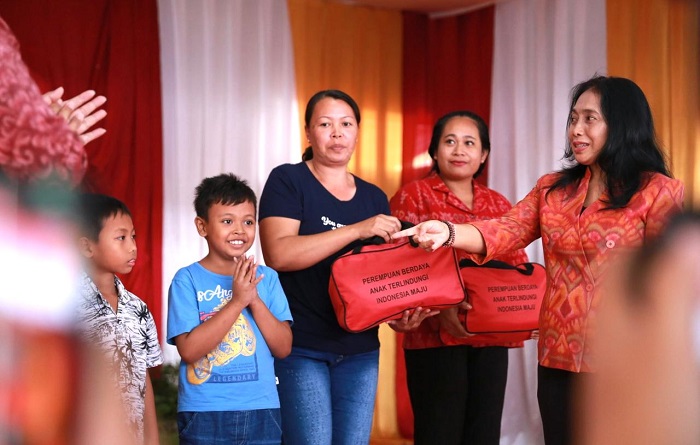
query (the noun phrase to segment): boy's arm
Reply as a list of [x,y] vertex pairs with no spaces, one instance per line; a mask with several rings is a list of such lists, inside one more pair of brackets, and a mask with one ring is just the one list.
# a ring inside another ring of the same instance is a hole
[[290,354],[292,345],[292,333],[290,325],[287,321],[281,321],[276,318],[261,299],[258,297],[250,303],[249,308],[262,334],[269,349],[274,357],[281,359],[286,357]]
[[159,435],[153,387],[151,381],[150,374],[147,370],[146,377],[145,411],[144,414],[144,445],[159,445]]
[[237,300],[232,299],[219,311],[189,332],[177,336],[174,340],[180,356],[186,363],[191,364],[200,359],[210,352],[219,344],[243,311],[245,304]]
[[182,360],[189,364],[193,363],[203,357],[211,351],[219,344],[243,311],[257,296],[256,285],[263,279],[263,275],[256,277],[257,264],[252,256],[236,259],[233,271],[234,277],[232,285],[233,291],[232,299],[210,318],[194,328],[189,332],[178,335],[174,340]]

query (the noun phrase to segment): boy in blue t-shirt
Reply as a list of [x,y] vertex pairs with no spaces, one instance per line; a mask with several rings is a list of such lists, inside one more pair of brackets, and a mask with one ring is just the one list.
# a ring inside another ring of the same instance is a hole
[[178,423],[180,444],[239,443],[255,439],[265,443],[281,443],[281,437],[279,401],[272,357],[285,358],[291,351],[292,335],[290,325],[292,319],[287,300],[275,271],[256,263],[253,257],[244,255],[255,239],[257,198],[245,181],[231,174],[223,174],[203,180],[196,190],[194,205],[196,213],[195,225],[200,236],[206,239],[209,252],[203,259],[179,270],[173,278],[169,291],[167,342],[176,346],[181,357],[179,380]]

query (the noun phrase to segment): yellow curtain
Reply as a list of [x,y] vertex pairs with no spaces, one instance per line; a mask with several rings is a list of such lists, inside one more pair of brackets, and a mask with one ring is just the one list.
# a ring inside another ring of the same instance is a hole
[[360,107],[362,118],[359,143],[350,165],[350,170],[358,176],[379,186],[390,196],[398,189],[400,182],[402,134],[401,94],[402,62],[402,21],[400,12],[346,5],[326,0],[288,0],[294,50],[296,81],[302,139],[299,150],[307,146],[304,134],[303,112],[307,101],[317,91],[331,88],[343,90],[354,98]]
[[[302,139],[299,144],[300,154],[307,145],[304,133],[304,109],[309,98],[318,91],[324,89],[340,89],[351,95],[357,101],[361,111],[360,138],[349,168],[354,174],[379,186],[390,198],[400,186],[402,146],[401,82],[402,76],[402,21],[401,12],[345,5],[325,0],[288,0],[294,52],[296,83]],[[372,435],[374,439],[398,437],[394,383],[395,355],[395,337],[389,328],[383,325],[380,329],[380,376]]]
[[[399,12],[339,4],[329,0],[288,0],[296,68],[295,72],[302,139],[299,143],[300,155],[305,145],[303,114],[305,104],[316,91],[329,88],[341,89],[351,95],[361,106],[362,119],[359,144],[350,166],[351,172],[381,187],[390,197],[398,189],[400,181],[402,134],[401,101],[402,20]],[[645,92],[652,108],[659,138],[669,154],[674,175],[686,184],[687,203],[700,209],[700,155],[696,155],[696,147],[700,147],[700,98],[699,83],[700,33],[699,29],[700,3],[696,0],[607,0],[608,74],[632,78]],[[396,419],[394,384],[394,357],[396,345],[393,332],[383,325],[379,333],[382,344],[380,359],[380,376],[373,439],[399,437]]]
[[638,83],[647,96],[653,112],[658,135],[670,158],[674,175],[686,184],[686,204],[700,209],[700,156],[695,150],[700,147],[700,96],[698,84],[700,80],[699,60],[700,56],[700,2],[696,0],[607,0],[607,31],[608,71],[610,75],[628,77]]

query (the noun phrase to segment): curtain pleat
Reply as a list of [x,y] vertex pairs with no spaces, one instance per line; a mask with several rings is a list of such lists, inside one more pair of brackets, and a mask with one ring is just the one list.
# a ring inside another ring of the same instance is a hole
[[[674,174],[686,183],[687,203],[700,206],[700,86],[700,4],[695,0],[565,0],[505,0],[492,7],[452,17],[432,19],[424,15],[340,4],[326,0],[251,1],[109,0],[1,0],[0,13],[18,36],[24,60],[43,90],[64,85],[67,98],[89,88],[107,96],[107,135],[87,146],[90,162],[85,187],[123,199],[133,212],[139,241],[139,263],[124,283],[148,303],[164,336],[162,305],[170,279],[178,268],[200,259],[206,247],[194,232],[192,202],[194,186],[205,176],[231,170],[247,179],[258,194],[271,168],[285,162],[298,162],[305,143],[302,114],[308,97],[322,88],[344,89],[358,101],[363,115],[360,141],[350,167],[353,173],[380,186],[390,196],[403,184],[424,175],[430,162],[425,156],[434,119],[448,111],[468,107],[490,122],[492,144],[487,183],[515,202],[527,193],[540,175],[559,167],[565,138],[564,131],[569,88],[596,72],[628,77],[638,82],[651,102],[659,137],[671,158]],[[382,343],[374,438],[409,437],[413,426],[403,376],[402,352],[392,331],[383,326],[380,333]],[[534,393],[536,362],[531,341],[524,350],[511,351],[502,444],[541,444]],[[169,361],[178,360],[176,351],[165,349]],[[538,250],[529,249],[531,259],[540,260]]]
[[[454,110],[470,110],[480,114],[488,124],[490,114],[494,11],[492,6],[469,13],[436,19],[423,14],[405,12],[403,16],[404,30],[403,59],[403,152],[402,185],[427,175],[432,163],[427,153],[434,123],[441,116]],[[413,437],[413,416],[407,389],[402,341],[402,335],[397,335],[396,388],[399,429],[403,437]],[[477,180],[485,184],[488,176],[488,166]]]
[[401,56],[402,26],[400,12],[357,6],[351,6],[323,0],[289,0],[288,4],[292,30],[301,137],[298,143],[299,161],[303,150],[307,145],[304,133],[303,113],[308,99],[320,89],[340,89],[351,95],[359,105],[361,113],[360,138],[349,167],[354,174],[377,185],[390,195],[398,189],[401,170],[401,83]]
[[[522,0],[503,2],[496,5],[495,35],[492,92],[490,176],[489,186],[502,193],[513,202],[520,200],[531,190],[541,175],[560,168],[565,146],[569,93],[572,86],[598,72],[605,73],[606,61],[605,44],[605,0],[591,0],[584,2],[573,0]],[[509,366],[501,433],[501,444],[533,445],[544,443],[536,396],[537,378],[537,359],[536,342],[528,341],[522,349],[509,350]],[[528,248],[529,260],[543,262],[541,242],[537,241]]]
[[658,136],[670,158],[674,175],[683,181],[686,187],[686,204],[700,207],[700,155],[696,152],[700,145],[700,3],[696,0],[608,0],[607,5],[608,58],[609,74],[630,78],[640,85],[650,102]]
[[[428,15],[408,12],[404,13],[403,78],[403,166],[401,176],[402,185],[420,178],[427,173],[431,165],[427,152],[434,123],[441,116],[451,111],[467,109],[478,113],[488,124],[490,117],[494,7],[487,7],[470,13],[432,20]],[[487,183],[488,167],[478,180]]]
[[160,69],[158,57],[159,49],[157,9],[155,0],[92,1],[74,0],[51,2],[40,0],[3,0],[0,4],[0,13],[17,35],[23,57],[43,91],[64,85],[66,92],[63,98],[69,98],[87,89],[93,89],[108,98],[105,108],[109,115],[99,124],[107,129],[107,134],[87,146],[89,165],[83,188],[117,197],[126,203],[132,213],[137,234],[139,252],[137,265],[131,273],[122,277],[126,287],[147,303],[157,323],[161,326],[162,226],[162,147]]
[[[276,165],[298,161],[298,144],[297,109],[294,79],[294,65],[286,3],[275,0],[214,0],[205,2],[185,0],[159,0],[164,120],[164,186],[163,225],[168,241],[164,246],[163,280],[165,284],[163,298],[167,300],[167,289],[176,271],[203,258],[208,251],[205,240],[198,235],[193,222],[195,215],[193,205],[195,187],[206,177],[231,172],[246,180],[259,197],[269,173]],[[175,347],[167,345],[163,349],[168,361],[180,360]],[[262,263],[262,256],[257,238],[250,252]],[[165,325],[161,325],[161,337],[165,337]]]
[[[317,91],[325,89],[340,89],[351,95],[359,105],[361,113],[360,135],[356,150],[349,165],[350,172],[380,187],[389,197],[398,189],[401,171],[402,122],[401,91],[401,63],[402,25],[400,12],[357,6],[351,6],[323,0],[288,0],[288,5],[293,39],[297,94],[299,106],[299,127],[301,136],[296,144],[296,162],[300,160],[303,149],[308,145],[304,133],[303,115],[307,101]],[[393,331],[383,325],[380,329],[380,360],[379,381],[372,434],[372,438],[393,438],[398,436],[394,387],[394,361],[395,339]]]

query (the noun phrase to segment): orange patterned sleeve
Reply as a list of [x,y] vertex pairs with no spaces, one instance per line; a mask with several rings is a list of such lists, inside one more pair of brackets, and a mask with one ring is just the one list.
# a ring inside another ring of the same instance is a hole
[[659,174],[655,174],[651,179],[645,190],[649,196],[650,203],[645,228],[645,240],[652,239],[659,235],[666,225],[670,216],[683,210],[684,186],[682,182],[675,179],[671,179]]

